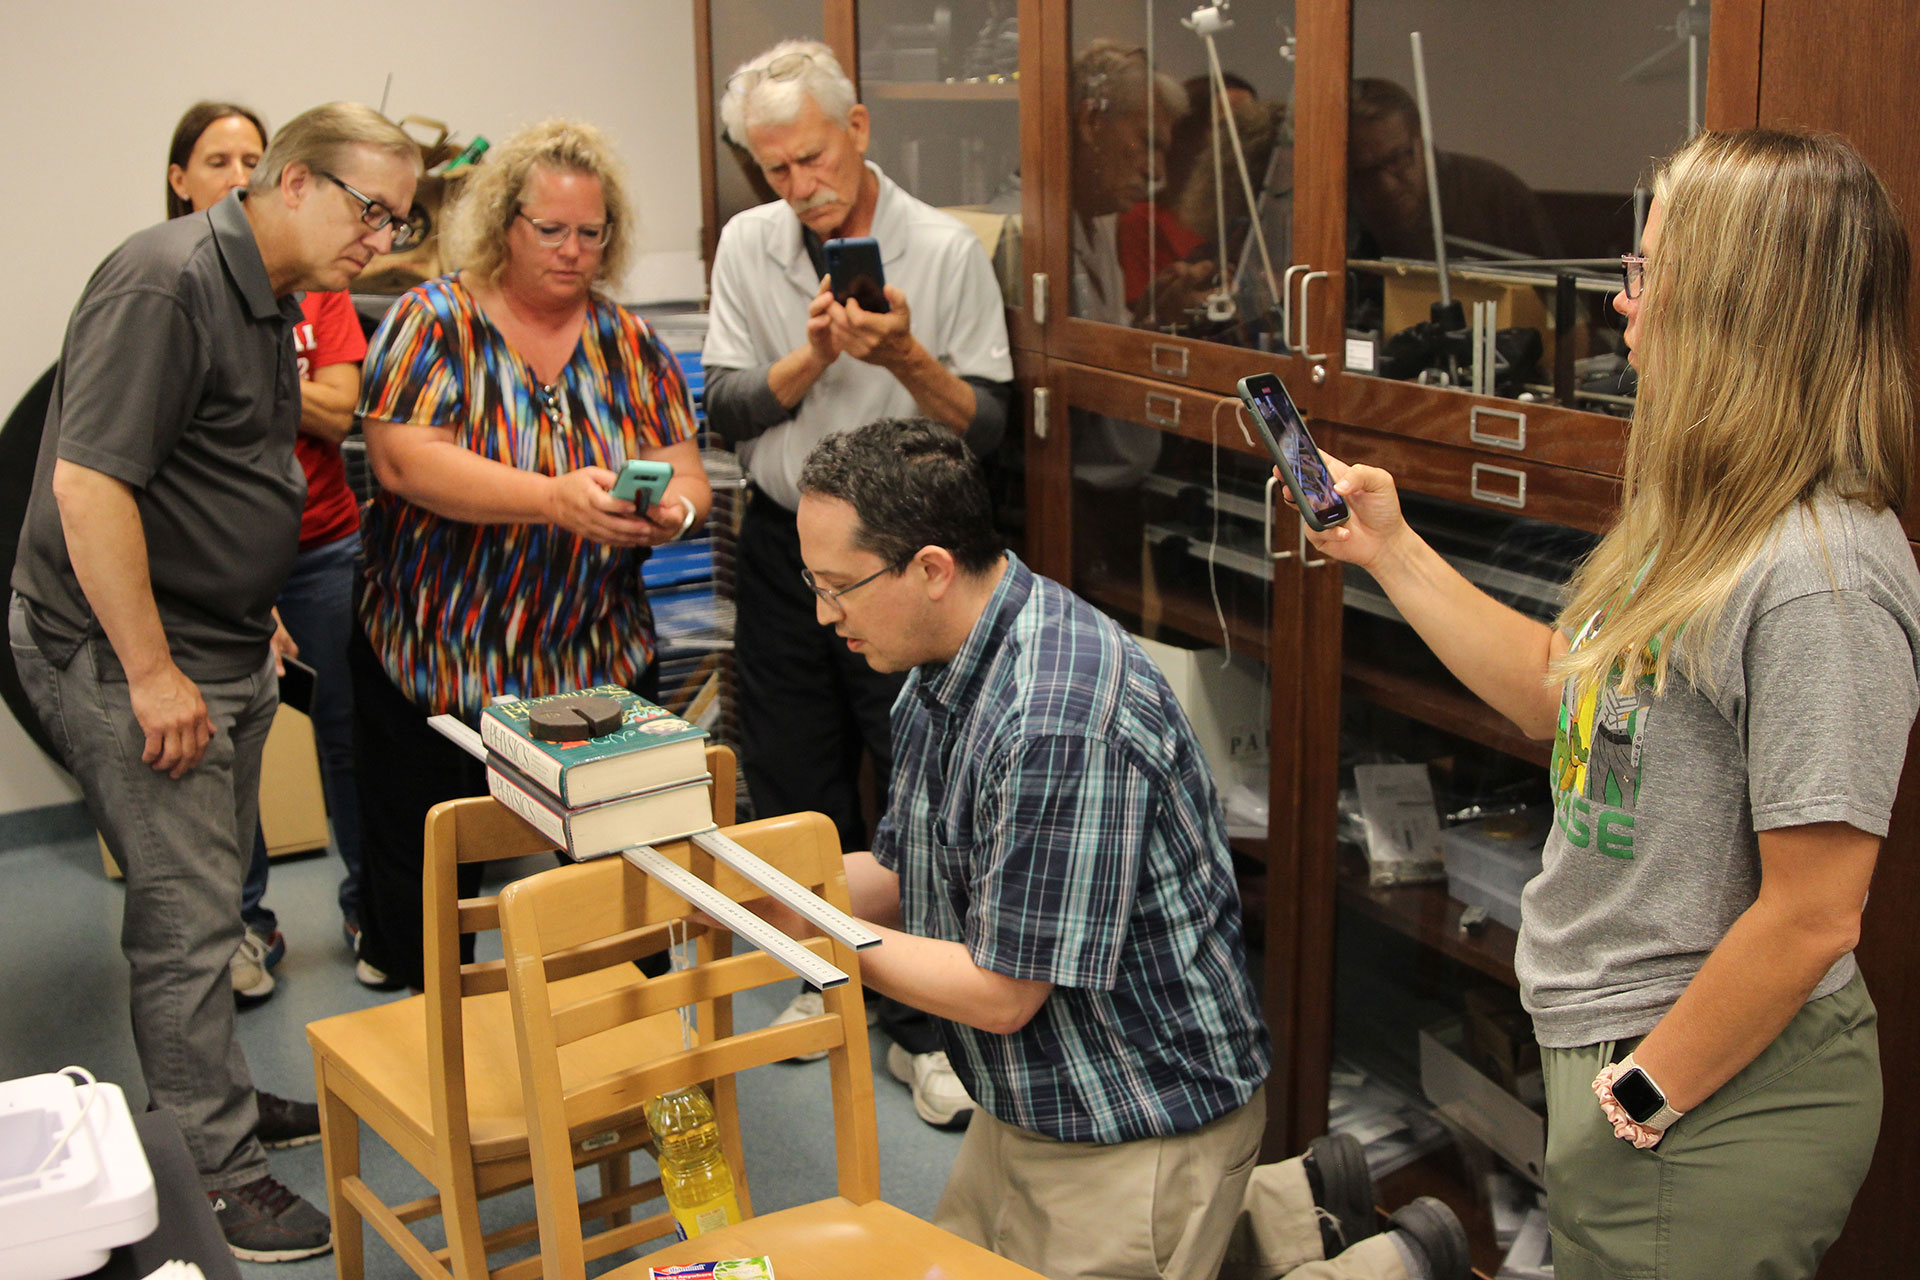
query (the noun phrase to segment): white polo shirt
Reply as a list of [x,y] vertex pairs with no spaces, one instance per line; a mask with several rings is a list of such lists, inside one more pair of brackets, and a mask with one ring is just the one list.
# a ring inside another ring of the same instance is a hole
[[[870,234],[879,242],[886,281],[903,291],[910,309],[912,334],[947,370],[957,376],[1007,383],[1013,375],[1001,293],[986,254],[974,233],[957,220],[910,196],[869,161],[880,188]],[[710,321],[702,359],[708,368],[744,369],[769,364],[805,344],[807,311],[820,283],[806,249],[799,219],[782,200],[738,213],[723,229],[712,271]],[[885,369],[842,355],[811,388],[790,419],[739,445],[739,454],[753,483],[790,510],[798,509],[798,477],[808,453],[822,439],[881,418],[920,415],[911,394]]]

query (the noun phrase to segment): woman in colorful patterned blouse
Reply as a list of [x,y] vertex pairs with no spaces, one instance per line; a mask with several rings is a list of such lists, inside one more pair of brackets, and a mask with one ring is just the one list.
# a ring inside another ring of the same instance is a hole
[[[704,518],[712,496],[698,455],[688,391],[674,361],[643,320],[605,298],[596,286],[621,280],[633,242],[633,213],[605,137],[587,125],[554,119],[509,137],[474,173],[445,227],[447,256],[461,269],[413,289],[396,303],[372,341],[361,405],[371,464],[381,487],[366,516],[362,637],[354,652],[364,828],[362,982],[420,986],[422,979],[419,833],[427,810],[441,800],[486,792],[480,766],[425,726],[426,717],[448,711],[470,720],[496,695],[534,696],[603,683],[624,684],[647,696],[657,689],[652,621],[639,570],[650,548],[680,536]],[[629,458],[668,462],[674,474],[662,501],[644,512],[610,494],[617,470]]]

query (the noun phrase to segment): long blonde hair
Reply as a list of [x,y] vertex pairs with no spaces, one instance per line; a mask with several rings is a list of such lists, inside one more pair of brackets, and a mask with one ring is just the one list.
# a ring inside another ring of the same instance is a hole
[[1835,136],[1758,130],[1697,135],[1660,166],[1653,183],[1665,220],[1646,273],[1640,315],[1639,390],[1626,457],[1623,501],[1617,522],[1576,574],[1559,626],[1573,632],[1604,609],[1604,627],[1555,665],[1554,674],[1590,686],[1619,668],[1623,685],[1648,672],[1663,690],[1674,661],[1696,683],[1706,679],[1716,624],[1743,573],[1761,553],[1779,516],[1825,492],[1881,510],[1906,504],[1913,468],[1914,390],[1908,327],[1909,246],[1904,228],[1882,184],[1853,146]]

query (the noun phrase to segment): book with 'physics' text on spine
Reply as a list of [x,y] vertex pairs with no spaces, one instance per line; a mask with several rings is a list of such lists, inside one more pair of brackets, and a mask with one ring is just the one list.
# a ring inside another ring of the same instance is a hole
[[496,702],[484,708],[478,724],[486,747],[567,808],[575,809],[620,796],[705,776],[705,731],[618,685],[605,685],[552,697],[574,698],[584,694],[611,698],[622,706],[622,723],[615,732],[593,739],[565,742],[538,741],[528,729],[531,710],[548,698]]

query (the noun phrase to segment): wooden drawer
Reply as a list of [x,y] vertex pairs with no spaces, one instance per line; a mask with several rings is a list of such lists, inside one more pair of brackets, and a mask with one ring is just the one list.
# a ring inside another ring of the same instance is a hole
[[1336,403],[1326,415],[1342,423],[1376,431],[1615,477],[1621,476],[1628,429],[1627,420],[1533,403],[1474,395],[1455,390],[1419,386],[1404,382],[1349,374],[1339,377]]
[[1522,516],[1601,533],[1613,520],[1621,493],[1621,482],[1616,478],[1536,462],[1524,456],[1494,457],[1485,450],[1458,448],[1340,424],[1318,424],[1313,428],[1323,448],[1345,461],[1378,466],[1391,472],[1400,488],[1516,516]]

